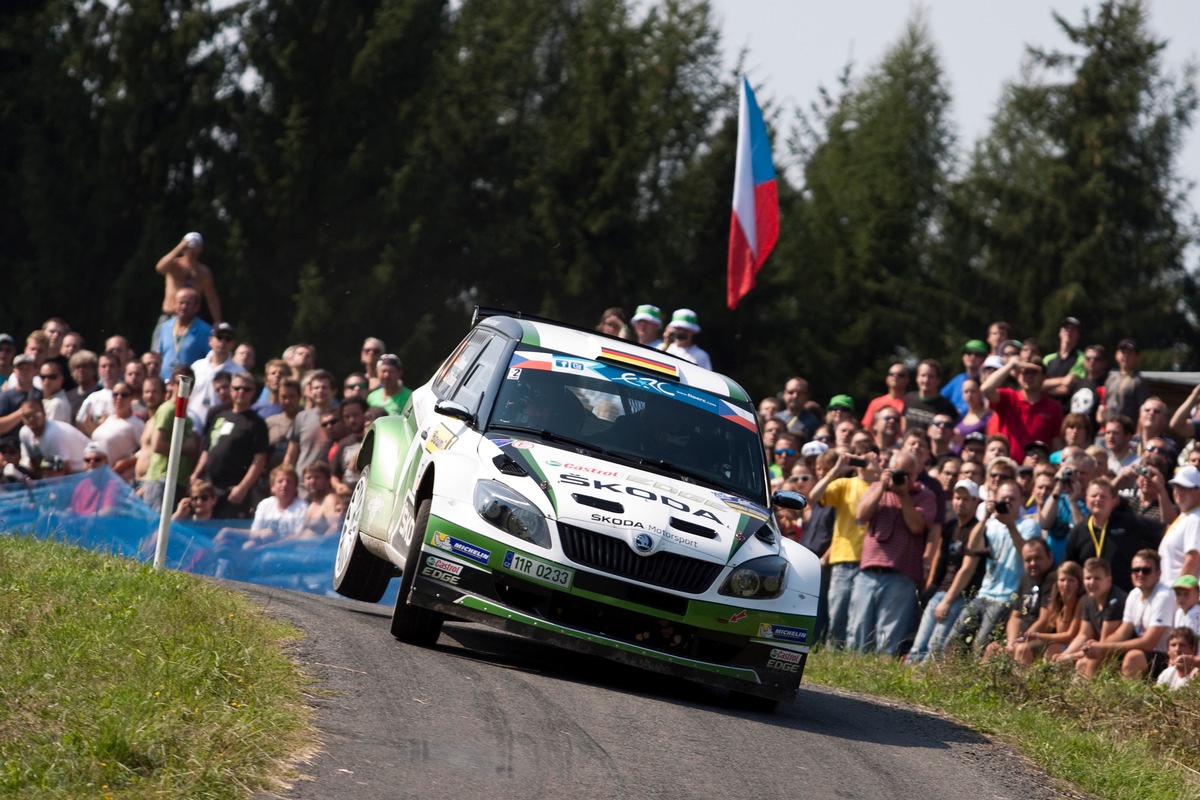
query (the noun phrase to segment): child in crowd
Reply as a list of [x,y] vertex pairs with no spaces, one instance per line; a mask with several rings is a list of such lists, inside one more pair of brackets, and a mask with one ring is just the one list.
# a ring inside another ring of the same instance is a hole
[[1196,657],[1197,645],[1197,634],[1189,627],[1180,626],[1170,630],[1168,642],[1168,657],[1170,665],[1158,677],[1157,684],[1173,690],[1181,688],[1195,676],[1199,661]]
[[1195,575],[1183,574],[1172,583],[1176,600],[1177,610],[1174,622],[1175,627],[1187,627],[1200,636],[1200,587],[1200,582]]

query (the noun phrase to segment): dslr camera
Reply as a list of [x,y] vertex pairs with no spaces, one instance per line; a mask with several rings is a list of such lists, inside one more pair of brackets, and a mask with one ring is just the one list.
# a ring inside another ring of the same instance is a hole
[[1005,499],[995,501],[994,505],[996,513],[1001,514],[1006,514],[1010,511],[1011,505],[1009,501]]

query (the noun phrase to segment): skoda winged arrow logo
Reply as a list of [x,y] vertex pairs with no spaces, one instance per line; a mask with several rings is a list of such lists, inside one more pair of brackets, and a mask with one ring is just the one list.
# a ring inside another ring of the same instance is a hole
[[648,533],[640,533],[635,538],[633,543],[636,551],[643,554],[650,553],[653,549],[655,544],[653,538]]

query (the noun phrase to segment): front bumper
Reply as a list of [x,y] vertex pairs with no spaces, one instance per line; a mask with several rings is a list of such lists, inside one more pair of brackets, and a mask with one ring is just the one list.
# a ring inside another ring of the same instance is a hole
[[[413,585],[411,603],[459,618],[490,625],[561,647],[701,683],[776,700],[792,700],[800,683],[816,621],[812,617],[779,613],[681,596],[564,563],[573,574],[569,587],[552,586],[506,567],[515,554],[546,562],[545,555],[519,549],[434,516],[429,527]],[[447,551],[447,536],[451,537],[458,552]]]

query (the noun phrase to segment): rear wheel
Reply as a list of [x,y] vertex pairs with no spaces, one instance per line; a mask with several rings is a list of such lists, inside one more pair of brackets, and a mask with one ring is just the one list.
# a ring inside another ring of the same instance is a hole
[[370,470],[369,465],[364,468],[348,505],[340,536],[334,568],[333,587],[339,594],[357,600],[368,602],[377,602],[382,598],[394,573],[392,565],[369,552],[360,541],[360,530]]
[[400,586],[391,622],[391,633],[398,639],[407,643],[425,646],[433,645],[438,640],[445,616],[439,612],[414,606],[409,600],[416,574],[420,566],[421,550],[428,529],[431,512],[432,499],[426,498],[420,502],[406,558]]

